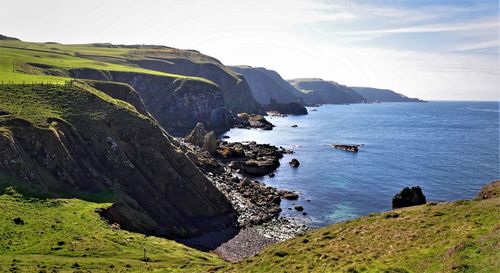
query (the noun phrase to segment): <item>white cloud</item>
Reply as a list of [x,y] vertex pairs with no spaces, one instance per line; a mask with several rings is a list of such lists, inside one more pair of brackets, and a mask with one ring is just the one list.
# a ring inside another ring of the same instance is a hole
[[[32,41],[54,41],[66,43],[105,42],[132,44],[140,43],[161,44],[183,48],[193,48],[220,59],[227,64],[245,64],[275,69],[286,77],[318,77],[334,80],[344,84],[392,88],[408,95],[430,99],[496,99],[499,83],[498,53],[494,56],[475,55],[471,50],[495,47],[498,42],[498,13],[494,16],[470,19],[467,15],[489,9],[488,5],[466,6],[440,6],[408,8],[396,1],[389,5],[378,5],[355,1],[273,0],[238,1],[234,0],[193,0],[189,1],[173,0],[142,0],[74,1],[0,0],[5,11],[0,18],[0,33]],[[445,45],[428,42],[429,46],[443,49],[444,54],[428,52],[416,52],[403,47],[396,50],[385,47],[376,48],[370,44],[372,38],[395,36],[402,33],[457,34],[457,40]],[[469,18],[453,23],[442,18]]]

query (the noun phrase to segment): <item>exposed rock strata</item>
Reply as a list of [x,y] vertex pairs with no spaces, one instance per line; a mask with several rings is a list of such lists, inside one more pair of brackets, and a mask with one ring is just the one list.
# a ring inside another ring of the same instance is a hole
[[[2,92],[9,92],[5,88],[19,89],[16,94],[28,95],[33,92],[46,103],[44,110],[64,114],[64,119],[53,117],[48,118],[45,125],[39,124],[35,126],[31,122],[7,113],[0,117],[0,148],[2,155],[0,162],[0,170],[9,172],[23,180],[26,184],[40,192],[57,197],[74,197],[85,198],[94,195],[108,195],[115,203],[101,214],[110,221],[119,223],[122,228],[146,234],[170,237],[185,237],[233,226],[236,222],[236,213],[229,202],[182,152],[178,151],[169,138],[154,121],[128,109],[113,104],[92,93],[74,86],[58,87],[53,91],[50,86],[43,86],[36,90],[30,90],[31,86],[4,86]],[[62,112],[58,109],[72,109],[68,112]],[[59,88],[64,88],[64,92],[58,92]]]
[[216,85],[204,81],[185,78],[180,78],[140,73],[112,71],[104,71],[92,69],[74,69],[69,72],[72,77],[105,81],[112,81],[126,83],[132,87],[138,92],[150,114],[170,133],[176,135],[184,135],[188,133],[195,127],[198,122],[203,122],[209,129],[218,132],[228,131],[233,121],[232,115],[228,109],[224,106],[224,97]]

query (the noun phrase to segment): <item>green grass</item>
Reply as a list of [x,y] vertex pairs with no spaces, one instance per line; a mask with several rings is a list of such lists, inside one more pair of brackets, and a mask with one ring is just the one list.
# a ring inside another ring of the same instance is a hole
[[[66,70],[77,68],[88,68],[111,71],[120,71],[150,74],[213,83],[203,78],[166,73],[142,68],[127,62],[124,58],[135,49],[121,48],[107,48],[95,47],[91,45],[68,45],[54,44],[30,43],[19,41],[0,41],[0,82],[23,83],[39,82],[62,83],[70,79]],[[105,57],[113,61],[104,61],[87,58],[84,55],[97,55]],[[42,68],[31,65],[34,64],[41,64],[47,66]],[[125,61],[116,61],[116,59],[122,59]]]
[[[214,255],[198,251],[169,240],[125,231],[120,229],[111,227],[99,217],[95,210],[111,205],[87,202],[76,199],[53,199],[43,200],[23,197],[11,190],[10,195],[5,194],[0,196],[0,272],[205,272],[211,268],[226,264]],[[13,219],[18,218],[23,220],[24,224],[16,224]],[[148,262],[143,261],[145,248]]]
[[223,272],[390,272],[497,272],[500,267],[500,198],[481,201],[462,201],[433,205],[432,204],[375,214],[369,216],[319,229],[294,239],[270,247],[257,256],[220,271]]
[[115,99],[81,82],[73,82],[75,83],[64,85],[34,85],[30,84],[24,85],[16,85],[6,84],[0,85],[0,110],[9,114],[7,115],[1,115],[0,120],[14,117],[25,120],[40,128],[48,128],[50,125],[49,118],[55,118],[67,121],[68,123],[79,122],[81,117],[84,115],[91,119],[102,119],[110,113],[122,111],[131,111],[138,115],[134,107],[128,103],[120,100]]

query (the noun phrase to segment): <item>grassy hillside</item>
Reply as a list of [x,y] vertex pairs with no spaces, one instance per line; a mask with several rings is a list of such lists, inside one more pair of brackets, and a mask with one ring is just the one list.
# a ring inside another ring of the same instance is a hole
[[[106,203],[99,204],[73,199],[51,199],[45,200],[26,198],[7,188],[6,194],[0,196],[0,272],[205,272],[211,268],[223,265],[223,261],[211,254],[198,251],[169,240],[153,237],[146,237],[141,234],[129,232],[110,226],[99,217],[95,210],[111,205]],[[144,259],[144,250],[146,250],[146,259]]]
[[[203,78],[179,75],[167,73],[141,68],[128,62],[123,58],[136,49],[121,47],[114,47],[110,48],[102,47],[96,47],[92,45],[67,45],[48,43],[31,43],[20,41],[4,40],[0,40],[0,81],[18,83],[44,82],[61,83],[70,79],[66,70],[74,68],[89,68],[113,71],[124,71],[150,74],[210,82]],[[93,60],[99,56],[103,57],[99,60]]]
[[374,214],[351,221],[319,229],[305,235],[270,247],[257,256],[223,270],[222,272],[390,272],[396,273],[413,272],[498,272],[500,265],[500,198],[479,201],[459,201],[451,203],[432,204],[396,210],[384,213]]
[[[96,119],[103,115],[103,111],[110,112],[125,108],[136,113],[135,107],[121,100],[114,99],[102,92],[82,83],[75,82],[67,85],[46,84],[42,85],[14,85],[6,84],[0,85],[0,110],[6,113],[0,115],[0,119],[16,117],[27,121],[38,127],[44,128],[49,127],[48,119],[52,118],[56,118],[64,120],[70,123],[77,122],[82,115],[88,115]],[[95,100],[96,95],[102,100]]]

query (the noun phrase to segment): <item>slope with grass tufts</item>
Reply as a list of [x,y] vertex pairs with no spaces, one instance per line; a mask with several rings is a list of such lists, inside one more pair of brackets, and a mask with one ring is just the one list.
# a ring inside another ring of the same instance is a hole
[[111,97],[96,89],[78,84],[61,85],[0,85],[0,150],[2,154],[0,161],[0,170],[19,178],[21,186],[52,197],[74,197],[83,198],[90,195],[109,195],[107,202],[115,203],[102,213],[108,219],[129,230],[167,237],[187,237],[232,226],[237,218],[229,202],[176,146],[155,121],[137,112],[135,107],[128,103]]
[[9,188],[4,195],[0,195],[0,272],[150,272],[206,272],[210,269],[226,264],[213,254],[204,253],[169,240],[121,230],[115,225],[109,226],[94,210],[107,207],[112,204],[103,203],[99,204],[75,199],[39,199],[24,197]]
[[[500,199],[495,195],[481,194],[492,198],[483,200],[465,200],[447,203],[434,203],[375,214],[319,229],[294,239],[269,247],[260,254],[223,270],[221,272],[366,272],[416,272],[497,272],[500,267]],[[498,192],[499,182],[486,186],[488,192]]]

